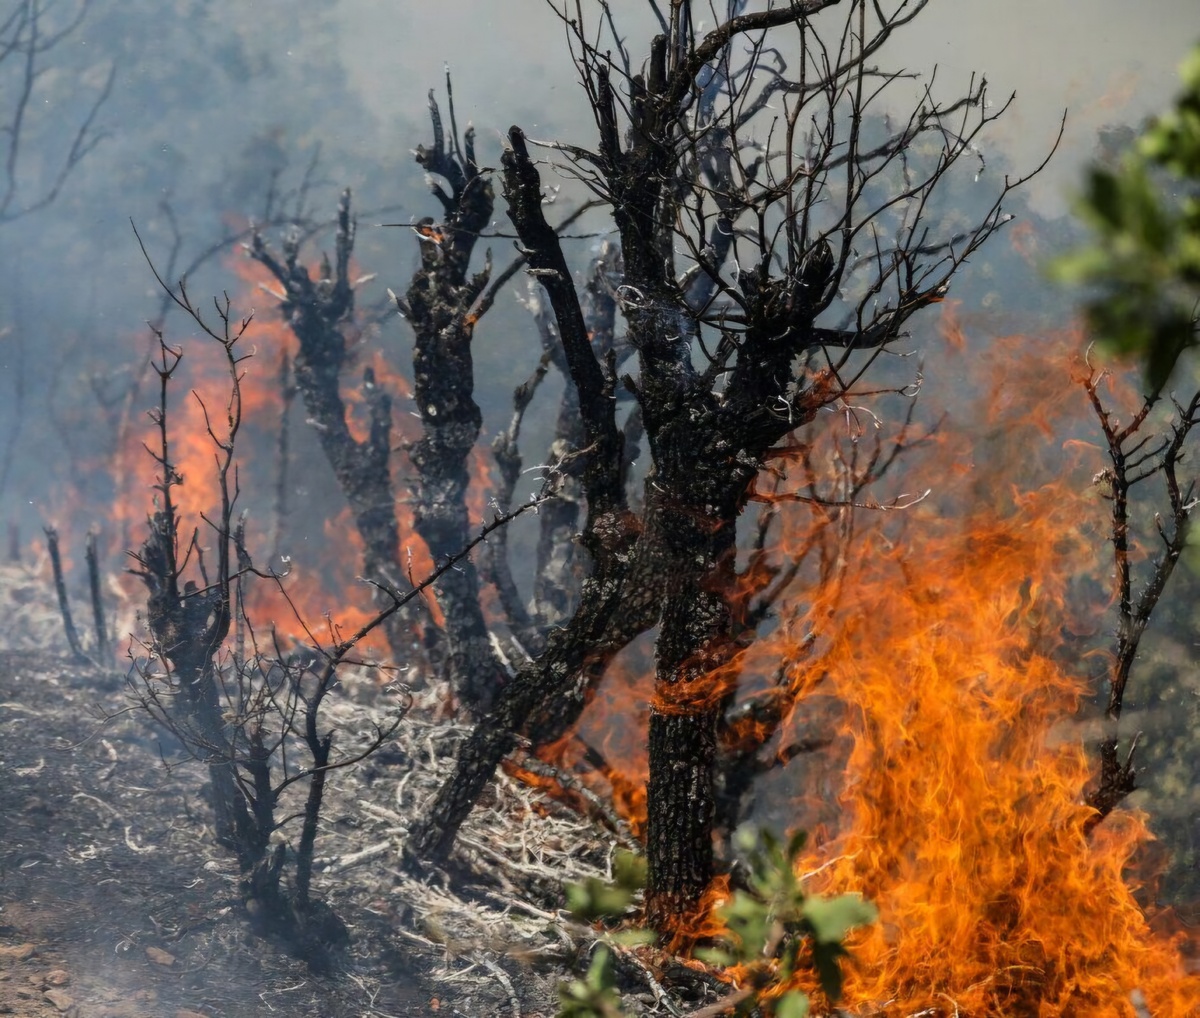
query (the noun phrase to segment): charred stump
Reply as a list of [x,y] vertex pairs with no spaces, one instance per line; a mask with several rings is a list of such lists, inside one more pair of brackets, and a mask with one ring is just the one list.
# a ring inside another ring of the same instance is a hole
[[147,621],[156,649],[173,666],[178,698],[170,724],[183,736],[186,745],[207,764],[210,776],[210,794],[218,843],[235,852],[244,870],[252,867],[263,854],[270,831],[262,831],[250,813],[236,781],[234,748],[227,734],[221,710],[215,656],[230,627],[231,607],[220,586],[200,589],[191,580],[179,588],[176,555],[178,521],[171,506],[150,516],[150,532],[136,556],[137,572],[148,589]]

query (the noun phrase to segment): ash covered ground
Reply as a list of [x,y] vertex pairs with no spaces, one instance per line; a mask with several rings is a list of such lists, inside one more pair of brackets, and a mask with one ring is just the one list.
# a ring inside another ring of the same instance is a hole
[[[0,1013],[35,1018],[66,1014],[104,1018],[221,1018],[278,1013],[294,1016],[479,1015],[553,1015],[557,982],[576,966],[589,938],[560,912],[563,882],[604,875],[620,833],[606,837],[597,825],[501,774],[460,840],[453,873],[420,882],[400,871],[397,854],[408,823],[438,784],[465,730],[440,716],[437,702],[416,703],[393,742],[363,765],[335,773],[318,841],[316,889],[350,927],[352,945],[330,974],[318,975],[271,941],[255,935],[238,891],[237,863],[213,842],[203,786],[207,774],[131,710],[123,671],[74,662],[67,653],[48,577],[33,568],[0,568],[0,605],[7,625],[0,638],[0,806],[5,828],[0,850]],[[326,719],[350,745],[374,708],[374,686],[350,677]],[[627,1000],[640,1013],[660,1013],[650,993]]]

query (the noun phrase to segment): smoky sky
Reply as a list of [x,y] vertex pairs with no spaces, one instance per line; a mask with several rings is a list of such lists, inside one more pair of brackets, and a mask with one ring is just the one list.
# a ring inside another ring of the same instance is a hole
[[[358,254],[365,270],[379,274],[364,300],[403,286],[417,263],[410,233],[375,225],[436,212],[411,153],[427,137],[427,92],[443,96],[446,68],[451,70],[460,126],[475,125],[483,162],[497,164],[502,133],[515,122],[532,136],[590,143],[593,129],[559,21],[542,0],[301,0],[249,3],[239,0],[95,0],[79,29],[46,57],[47,71],[33,97],[19,164],[20,185],[32,197],[53,174],[97,91],[113,68],[113,92],[96,117],[104,138],[67,180],[57,200],[36,214],[0,226],[0,345],[0,437],[18,433],[0,497],[0,513],[28,533],[56,519],[68,491],[86,488],[111,442],[104,403],[118,398],[147,346],[145,322],[157,312],[159,296],[130,228],[136,222],[152,256],[164,263],[177,240],[182,265],[233,227],[262,214],[270,180],[281,194],[297,187],[308,169],[312,214],[332,214],[341,187],[353,188],[362,219]],[[1171,96],[1180,59],[1200,34],[1200,10],[1193,0],[1131,4],[1117,0],[934,0],[912,27],[895,37],[881,61],[928,75],[936,65],[938,86],[962,92],[973,71],[986,72],[997,102],[1017,90],[1017,103],[989,140],[998,165],[1026,169],[1047,151],[1064,108],[1070,109],[1066,138],[1053,167],[1030,192],[1031,208],[1045,216],[1063,215],[1081,166],[1094,154],[1100,126],[1136,122]],[[502,424],[508,393],[530,368],[529,331],[511,300],[479,332],[480,392],[488,435]],[[641,0],[622,0],[613,6],[635,60],[646,50],[655,21]],[[188,282],[195,294],[219,293],[236,285],[223,262],[206,262]],[[0,111],[11,108],[15,79],[0,73]],[[182,343],[196,330],[172,317],[167,334]],[[978,279],[970,291],[979,302],[1003,283]],[[396,362],[402,365],[408,337],[395,322]]]

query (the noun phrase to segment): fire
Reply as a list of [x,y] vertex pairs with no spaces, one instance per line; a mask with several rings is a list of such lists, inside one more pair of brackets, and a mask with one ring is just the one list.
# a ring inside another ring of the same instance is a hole
[[648,723],[647,703],[653,691],[651,644],[644,636],[622,650],[608,666],[603,682],[593,689],[586,709],[573,731],[553,743],[537,748],[538,758],[564,771],[578,774],[581,782],[595,793],[608,799],[618,817],[626,821],[635,837],[643,836],[646,824],[646,790]]
[[[1096,671],[1079,634],[1096,630],[1096,614],[1072,610],[1081,577],[1107,575],[1103,503],[1090,488],[1086,458],[1061,479],[1014,487],[1003,475],[1018,463],[1049,463],[1048,439],[1079,403],[1066,369],[1050,384],[1059,361],[1012,338],[993,347],[993,360],[1010,370],[993,381],[980,431],[940,441],[928,466],[939,499],[899,520],[881,515],[859,527],[836,581],[807,596],[766,642],[818,695],[798,703],[795,718],[837,716],[835,769],[824,773],[840,785],[837,809],[826,815],[827,837],[815,838],[804,864],[813,893],[861,892],[878,906],[882,919],[855,941],[846,1000],[861,1014],[1085,1016],[1134,1013],[1130,994],[1141,993],[1155,1016],[1200,1014],[1200,978],[1185,978],[1175,942],[1153,934],[1127,872],[1149,836],[1143,816],[1125,810],[1111,815],[1089,839],[1083,829],[1091,811],[1081,803],[1095,766],[1076,716]],[[802,802],[814,793],[801,777],[792,794]],[[1092,449],[1072,440],[1066,452],[1081,457]],[[969,470],[946,471],[946,456]]]
[[[800,563],[770,629],[712,681],[719,691],[738,683],[741,697],[774,697],[789,713],[780,731],[748,715],[736,737],[785,749],[820,733],[829,746],[800,756],[760,786],[773,824],[805,827],[814,833],[802,864],[812,893],[860,892],[878,906],[881,921],[856,935],[844,1006],[859,1015],[1061,1016],[1134,1015],[1133,996],[1140,993],[1155,1018],[1200,1014],[1200,977],[1184,974],[1179,938],[1161,933],[1130,875],[1150,837],[1144,816],[1119,809],[1088,836],[1083,796],[1096,767],[1078,711],[1104,666],[1096,642],[1107,609],[1105,503],[1090,480],[1100,464],[1087,410],[1066,359],[1080,337],[996,339],[979,355],[947,302],[944,332],[949,346],[985,374],[975,385],[977,416],[952,421],[901,464],[904,489],[933,491],[932,498],[896,512],[813,506],[773,495],[765,480],[757,496],[777,514],[783,537],[770,543],[784,567],[751,555],[741,596],[751,601]],[[645,819],[645,719],[651,689],[648,641],[639,641],[619,658],[575,732],[548,754],[570,770],[597,770],[619,812],[640,832]],[[172,457],[185,482],[175,491],[187,530],[215,509],[214,454],[197,392],[219,429],[228,379],[218,359],[191,342],[172,404]],[[369,613],[369,591],[354,578],[362,550],[345,511],[331,523],[338,563],[297,562],[287,583],[297,611],[321,638],[354,630]],[[252,328],[260,356],[244,363],[245,435],[240,449],[244,487],[256,473],[267,477],[282,404],[272,351],[294,350],[291,332],[264,313]],[[138,429],[123,452],[117,511],[140,520],[148,508],[156,469],[141,447],[150,429]],[[781,459],[773,490],[802,489],[802,470],[836,461],[836,444],[863,441],[860,432],[838,434],[824,418],[811,441]],[[251,617],[284,629],[295,615],[270,584],[256,583],[247,608]],[[419,578],[430,563],[399,491],[403,568]],[[471,459],[473,521],[489,516],[487,461],[478,451]],[[727,891],[714,885],[692,935],[715,932],[711,909]],[[400,396],[408,391],[377,355],[375,378]],[[529,768],[514,769],[529,781],[547,783]],[[401,449],[411,436],[401,429],[393,445]]]
[[854,949],[859,962],[848,992],[859,1003],[896,1001],[897,1014],[954,1004],[963,1014],[1103,1014],[1139,987],[1164,1015],[1166,1004],[1179,973],[1167,955],[1154,957],[1144,916],[1122,874],[1146,832],[1139,817],[1110,817],[1091,844],[1082,832],[1089,810],[1079,804],[1092,764],[1070,721],[1086,688],[1080,676],[1062,670],[1048,642],[1064,585],[1047,577],[1047,541],[1071,526],[1055,490],[1019,497],[1008,519],[979,521],[921,552],[919,565],[908,561],[912,551],[871,541],[847,584],[836,633],[822,658],[833,693],[847,708],[842,737],[850,743],[841,806],[847,826],[810,858],[813,891],[859,890],[878,905],[884,918]]
[[[330,473],[318,450],[306,437],[306,416],[299,394],[290,407],[291,440],[285,480],[287,512],[281,517],[277,504],[281,470],[279,437],[285,411],[280,358],[286,355],[293,364],[298,349],[294,334],[275,312],[274,283],[264,267],[246,257],[234,257],[227,265],[243,285],[231,302],[235,326],[241,315],[254,315],[238,350],[246,358],[239,364],[242,420],[236,451],[239,498],[235,511],[248,508],[247,543],[256,567],[280,572],[280,582],[251,578],[244,584],[246,614],[261,637],[268,629],[287,640],[328,643],[351,634],[375,614],[371,589],[361,581],[362,543],[332,478],[318,482]],[[230,386],[229,370],[216,343],[196,335],[172,341],[184,354],[168,392],[170,458],[183,482],[172,489],[184,540],[195,530],[202,550],[212,546],[216,534],[205,521],[219,512],[215,446],[207,431],[209,421],[218,437],[224,437]],[[157,450],[158,434],[151,422],[135,410],[111,469],[116,492],[113,516],[121,532],[112,534],[114,555],[137,544],[154,499],[159,469],[146,450]],[[421,578],[432,566],[427,550],[413,530],[410,500],[399,490],[396,508],[401,534],[401,571]],[[377,380],[397,401],[411,396],[410,385],[376,349],[365,357]],[[350,376],[343,389],[352,434],[361,441],[367,426],[359,379]],[[416,437],[415,424],[402,412],[394,414],[393,446],[401,449]],[[368,655],[388,653],[382,629],[367,637],[361,649]],[[150,404],[158,401],[157,380],[150,375],[141,387],[140,402]],[[135,602],[145,594],[136,583],[125,585],[126,595]],[[285,559],[273,559],[276,549]]]
[[1037,265],[1041,257],[1040,244],[1036,229],[1031,221],[1026,220],[1013,225],[1009,231],[1009,239],[1012,247],[1028,264]]
[[[799,563],[796,580],[776,606],[776,622],[712,682],[720,689],[738,681],[741,698],[792,706],[782,730],[763,729],[784,761],[790,744],[818,743],[758,786],[758,817],[776,827],[803,827],[813,834],[801,865],[812,894],[861,893],[879,907],[880,921],[855,936],[843,1007],[856,1016],[1134,1016],[1136,999],[1156,1018],[1200,1014],[1200,976],[1185,974],[1179,937],[1160,932],[1169,916],[1149,912],[1133,874],[1151,837],[1143,814],[1121,808],[1087,837],[1084,797],[1097,765],[1080,709],[1106,667],[1109,555],[1106,503],[1092,480],[1102,462],[1081,388],[1079,334],[991,339],[985,351],[973,350],[950,307],[945,325],[951,347],[965,353],[963,371],[977,373],[961,403],[976,410],[950,420],[905,458],[887,484],[933,495],[910,508],[888,512],[810,505],[771,493],[805,489],[806,471],[839,461],[836,448],[862,439],[823,426],[776,466],[790,475],[765,479],[756,494],[783,522],[782,540],[769,543],[782,563]],[[609,741],[640,729],[648,686],[625,679],[598,697],[579,730],[604,731]],[[606,775],[615,793],[645,779],[644,757],[617,753],[622,772]],[[748,597],[774,584],[771,569],[752,554],[745,570]],[[712,934],[714,917],[706,913],[689,932],[696,938]],[[751,714],[734,735],[761,740]],[[727,894],[715,885],[703,903],[710,912]]]

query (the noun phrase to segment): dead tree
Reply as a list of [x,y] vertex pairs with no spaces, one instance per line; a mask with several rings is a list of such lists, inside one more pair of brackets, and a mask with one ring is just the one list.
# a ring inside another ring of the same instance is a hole
[[[168,681],[175,700],[174,709],[161,711],[208,765],[217,841],[236,851],[245,868],[252,866],[266,845],[238,791],[232,747],[226,735],[221,706],[220,683],[215,658],[233,620],[231,521],[236,492],[231,489],[232,454],[241,412],[231,403],[230,426],[224,440],[226,456],[218,466],[222,504],[217,519],[217,560],[212,581],[202,563],[198,534],[182,542],[173,491],[182,481],[172,463],[168,411],[169,386],[183,355],[163,342],[154,368],[159,380],[159,403],[150,415],[158,433],[156,446],[149,447],[158,469],[156,506],[149,518],[149,534],[134,557],[133,572],[143,580],[149,592],[147,615],[154,653],[168,669]],[[183,578],[190,563],[196,565],[204,586]],[[238,335],[228,336],[231,359]],[[153,700],[153,686],[147,672],[145,681]]]
[[[323,451],[350,506],[357,529],[364,542],[364,576],[375,585],[382,604],[411,589],[400,568],[400,537],[392,478],[391,445],[392,408],[390,395],[377,383],[371,367],[363,370],[361,386],[368,412],[370,426],[365,441],[356,440],[350,429],[348,410],[339,388],[349,355],[344,327],[354,308],[354,283],[348,275],[356,227],[351,211],[348,189],[339,203],[334,265],[325,257],[315,280],[300,260],[300,234],[291,234],[283,243],[282,258],[275,255],[258,232],[253,235],[249,251],[284,287],[281,312],[298,340],[299,348],[293,367],[295,384],[315,425]],[[386,633],[396,660],[409,661],[414,652],[414,620],[409,612],[390,614]]]
[[[965,159],[981,172],[977,136],[1008,107],[988,110],[985,82],[973,80],[961,99],[942,103],[927,86],[918,107],[898,121],[879,99],[903,74],[882,73],[871,62],[886,40],[920,13],[925,3],[902,4],[889,13],[875,3],[803,0],[744,15],[731,3],[727,20],[702,35],[686,0],[657,12],[663,28],[637,71],[605,4],[589,29],[581,2],[553,8],[562,20],[596,121],[597,141],[590,147],[561,143],[549,146],[607,207],[619,240],[620,279],[612,293],[637,368],[619,374],[613,355],[597,352],[560,238],[545,219],[542,178],[523,130],[512,127],[503,159],[504,196],[529,272],[545,290],[582,421],[581,486],[587,509],[580,541],[590,560],[573,616],[549,634],[543,652],[512,679],[462,750],[457,769],[411,836],[407,851],[414,861],[445,859],[464,815],[530,718],[557,714],[634,635],[657,625],[655,693],[650,715],[647,914],[652,925],[671,928],[696,903],[713,874],[714,776],[720,739],[736,694],[738,650],[754,633],[738,596],[735,563],[738,523],[758,476],[778,445],[825,407],[845,406],[883,351],[900,339],[911,316],[945,298],[953,274],[1007,220],[1002,203],[1023,180],[1005,180],[977,224],[956,232],[939,222],[938,185]],[[617,416],[618,392],[633,400],[652,460],[637,501],[629,498],[630,475]],[[835,6],[846,11],[839,24],[818,15]]]
[[45,527],[44,531],[55,589],[66,638],[74,659],[80,663],[91,663],[101,668],[107,668],[110,663],[109,637],[105,623],[99,559],[96,548],[96,535],[94,530],[89,532],[85,546],[85,556],[88,573],[90,599],[94,625],[95,641],[91,654],[86,653],[75,624],[70,606],[62,563],[57,530],[53,527]]
[[110,94],[117,69],[111,65],[103,83],[96,89],[90,105],[70,139],[65,152],[50,167],[28,152],[32,135],[38,128],[44,102],[38,98],[48,71],[47,61],[55,50],[64,51],[83,22],[91,5],[90,0],[82,0],[61,15],[55,4],[37,0],[19,0],[0,21],[0,95],[4,96],[0,137],[0,224],[26,216],[52,203],[59,194],[67,180],[105,136],[96,127],[97,116]]
[[[494,202],[492,185],[476,161],[474,129],[469,126],[459,141],[451,92],[449,99],[451,130],[448,142],[438,106],[431,91],[428,101],[434,141],[431,147],[419,146],[414,157],[434,182],[430,186],[443,207],[440,221],[427,216],[415,226],[422,261],[403,297],[394,298],[398,309],[414,333],[413,370],[414,399],[423,431],[408,453],[416,472],[414,526],[436,562],[462,548],[471,533],[465,494],[470,480],[469,462],[482,426],[482,414],[474,398],[474,372],[471,346],[476,324],[484,311],[491,271],[490,250],[481,269],[472,275],[469,265],[479,237],[491,222]],[[474,562],[466,561],[461,569],[445,574],[436,589],[447,645],[447,674],[453,688],[471,710],[485,710],[505,676],[493,652],[480,601],[480,582]],[[448,192],[435,178],[446,181]]]
[[[1145,631],[1187,544],[1196,505],[1197,479],[1184,465],[1189,436],[1200,421],[1200,391],[1184,403],[1170,396],[1171,417],[1157,430],[1152,416],[1164,399],[1163,384],[1149,393],[1124,425],[1106,403],[1104,387],[1111,374],[1092,369],[1082,382],[1103,436],[1109,463],[1095,478],[1111,508],[1110,531],[1113,553],[1117,617],[1116,641],[1108,675],[1104,733],[1099,745],[1100,769],[1097,782],[1085,799],[1096,811],[1086,826],[1090,832],[1137,787],[1136,753],[1142,732],[1129,736],[1122,760],[1122,718],[1126,690]],[[1149,484],[1160,483],[1166,498],[1165,512],[1154,511],[1152,529],[1139,527],[1139,493]],[[1139,571],[1134,553],[1139,531],[1159,548]]]
[[[490,248],[478,273],[469,270],[478,241],[490,227],[494,208],[494,186],[476,158],[474,129],[458,134],[451,80],[446,78],[449,134],[432,92],[429,101],[433,146],[419,146],[414,154],[442,208],[440,221],[428,216],[413,225],[422,261],[402,296],[389,291],[398,311],[412,329],[414,397],[423,432],[408,452],[416,471],[413,489],[416,528],[436,560],[460,548],[471,532],[466,501],[469,465],[483,422],[474,397],[473,339],[480,321],[527,257],[520,252],[506,269],[493,276]],[[485,551],[483,573],[498,592],[508,629],[507,652],[480,605],[480,574],[470,561],[437,586],[438,603],[444,616],[450,683],[464,704],[477,716],[485,714],[512,673],[543,651],[549,628],[570,616],[582,582],[572,554],[581,511],[580,473],[586,432],[573,385],[568,385],[559,408],[556,437],[542,471],[555,493],[541,509],[533,605],[522,605],[510,568],[505,530],[500,530]],[[533,308],[544,352],[533,376],[514,393],[514,414],[510,425],[492,444],[501,479],[492,499],[501,514],[511,511],[523,462],[518,441],[522,419],[542,379],[551,366],[567,377],[567,362],[551,318]],[[611,346],[614,303],[597,277],[594,320],[590,322],[593,346],[602,352]],[[561,231],[577,220],[594,203],[585,203],[549,230]],[[563,731],[571,719],[561,716],[550,723],[555,733]]]
[[[422,435],[407,451],[416,474],[411,493],[415,528],[436,563],[456,555],[473,539],[466,501],[471,456],[483,421],[475,399],[471,345],[475,328],[515,269],[515,265],[492,281],[490,251],[480,272],[469,272],[475,245],[492,218],[493,194],[490,180],[476,162],[473,131],[469,128],[459,140],[451,95],[449,138],[432,92],[429,101],[433,146],[418,146],[415,160],[428,172],[432,191],[442,204],[442,221],[427,216],[414,225],[422,261],[403,296],[388,292],[414,332],[413,376],[414,398],[422,426]],[[353,313],[353,289],[346,275],[355,232],[347,191],[339,211],[336,270],[325,261],[315,282],[300,262],[300,236],[296,232],[286,240],[281,261],[256,234],[249,251],[285,286],[281,311],[300,343],[294,378],[368,549],[366,574],[385,591],[404,591],[389,437],[390,399],[368,370],[363,377],[372,424],[367,443],[354,441],[338,386],[348,360],[344,330]],[[444,623],[440,632],[425,618],[424,645],[435,665],[441,665],[463,704],[473,712],[483,712],[506,677],[482,614],[478,573],[471,559],[463,559],[453,571],[440,571],[436,592]],[[389,623],[389,641],[397,660],[410,660],[415,646],[402,614]]]
[[[337,226],[336,216],[332,221],[317,221],[308,209],[312,191],[319,180],[319,150],[308,160],[294,185],[283,186],[281,169],[275,168],[268,180],[258,214],[252,224],[224,228],[219,236],[209,240],[185,259],[185,238],[181,232],[175,208],[168,199],[160,202],[158,208],[167,246],[159,274],[166,279],[191,279],[206,265],[228,253],[242,250],[255,236],[270,228],[289,228],[301,239]],[[178,309],[169,291],[163,291],[149,320],[147,353],[135,370],[106,363],[95,366],[87,377],[88,385],[105,417],[106,426],[112,435],[109,474],[113,477],[125,477],[132,468],[125,460],[138,443],[127,440],[132,429],[137,428],[145,389],[153,373],[151,369],[159,348],[157,335],[166,329],[170,315]],[[281,471],[286,472],[289,411],[296,388],[285,378],[280,387],[285,406],[281,414],[279,460]],[[52,395],[51,408],[56,427],[70,448],[71,436],[79,430],[78,422],[71,417],[76,402],[60,409]],[[279,538],[279,525],[287,503],[278,485],[274,537]],[[130,546],[133,537],[124,523],[115,545],[122,551]]]
[[[243,901],[258,931],[279,936],[315,969],[327,969],[349,933],[329,907],[310,895],[315,846],[327,781],[333,772],[360,762],[388,742],[408,708],[407,690],[376,720],[364,745],[338,752],[333,731],[322,724],[321,709],[357,645],[433,582],[437,572],[407,594],[392,596],[389,606],[350,636],[327,646],[313,636],[307,657],[288,654],[272,639],[261,643],[245,611],[241,585],[249,580],[278,583],[278,577],[256,571],[245,545],[243,523],[234,520],[238,495],[235,452],[242,419],[241,366],[246,356],[237,349],[251,322],[232,319],[229,302],[217,303],[220,328],[208,326],[181,283],[172,291],[158,278],[173,300],[222,348],[229,375],[228,399],[221,412],[201,404],[214,454],[219,505],[204,519],[217,553],[211,574],[198,530],[185,536],[172,492],[184,481],[173,464],[168,408],[171,382],[183,355],[160,337],[158,406],[151,412],[158,439],[147,448],[159,468],[155,511],[149,516],[149,535],[133,556],[135,572],[149,590],[146,618],[150,633],[146,658],[135,663],[130,680],[135,704],[178,738],[185,751],[208,765],[217,842],[234,853],[240,870]],[[300,834],[294,848],[274,837],[288,819],[279,819],[277,807],[292,786],[306,789]],[[442,564],[442,570],[453,568],[491,529]]]

